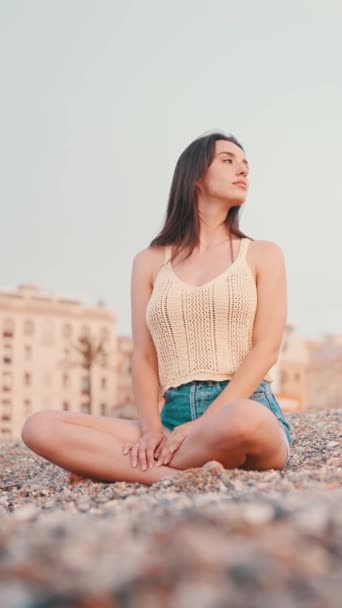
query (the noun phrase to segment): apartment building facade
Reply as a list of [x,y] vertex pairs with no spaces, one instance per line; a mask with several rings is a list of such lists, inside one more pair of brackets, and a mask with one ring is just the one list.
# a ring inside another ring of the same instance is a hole
[[118,354],[115,316],[112,311],[101,305],[90,307],[75,299],[56,296],[45,292],[35,285],[23,285],[14,290],[0,291],[0,324],[1,330],[0,351],[1,371],[0,394],[0,436],[20,438],[22,426],[27,417],[37,411],[49,409],[90,413],[97,415],[110,415],[117,401],[118,385]]

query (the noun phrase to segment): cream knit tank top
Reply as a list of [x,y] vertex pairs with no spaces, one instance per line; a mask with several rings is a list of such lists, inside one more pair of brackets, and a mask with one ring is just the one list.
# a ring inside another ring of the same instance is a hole
[[[257,290],[253,275],[246,258],[250,239],[242,238],[237,257],[225,271],[213,279],[200,286],[193,286],[180,279],[171,266],[171,246],[166,246],[164,262],[156,277],[151,296],[146,307],[146,322],[155,346],[158,360],[158,370],[161,395],[170,387],[174,387],[196,380],[212,380],[219,381],[231,378],[252,346],[252,335],[257,303]],[[272,383],[272,377],[268,371],[264,379]]]

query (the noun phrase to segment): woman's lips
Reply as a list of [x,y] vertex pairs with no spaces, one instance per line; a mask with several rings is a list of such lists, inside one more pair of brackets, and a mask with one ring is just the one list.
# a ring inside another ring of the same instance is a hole
[[247,185],[242,183],[237,182],[233,184],[233,185],[239,186],[237,187],[241,187],[245,189],[247,188]]

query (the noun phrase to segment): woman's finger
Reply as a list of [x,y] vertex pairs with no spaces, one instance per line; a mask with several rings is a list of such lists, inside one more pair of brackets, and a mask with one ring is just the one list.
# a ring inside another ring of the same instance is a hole
[[180,435],[174,437],[169,441],[166,452],[160,456],[157,466],[159,466],[159,461],[160,463],[165,465],[169,463],[174,453],[179,447],[183,441],[185,437]]
[[155,447],[154,445],[147,447],[146,451],[148,466],[151,469],[153,467],[154,463],[154,451]]
[[173,443],[172,445],[170,445],[166,454],[163,461],[163,464],[166,465],[169,463],[173,454],[176,450],[177,449]]
[[155,466],[159,466],[162,464],[164,464],[164,462],[166,459],[170,454],[170,444],[167,443],[162,450],[157,462],[157,465]]
[[145,445],[141,446],[140,444],[138,451],[138,461],[140,466],[143,471],[145,471],[147,467],[146,460],[146,447]]
[[131,451],[131,464],[134,468],[137,464],[137,457],[138,447],[137,445],[133,445]]
[[166,440],[166,438],[163,438],[163,439],[156,449],[155,448],[154,456],[155,460],[157,460],[161,452],[161,451],[165,444]]
[[153,468],[153,467],[155,463],[155,450],[159,450],[163,440],[159,440],[154,438],[147,441],[147,442],[145,450],[146,460],[146,464],[149,468]]
[[123,448],[122,449],[123,454],[126,455],[132,447],[132,445],[130,444],[124,444]]

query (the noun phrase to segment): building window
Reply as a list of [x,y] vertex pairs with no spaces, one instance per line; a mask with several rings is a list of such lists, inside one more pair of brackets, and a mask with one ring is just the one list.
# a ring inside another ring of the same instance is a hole
[[8,318],[4,320],[3,327],[3,337],[8,338],[13,338],[14,332],[14,321],[11,319]]
[[62,384],[64,388],[68,388],[70,385],[70,378],[68,373],[64,372],[62,378]]
[[3,359],[3,363],[7,364],[11,364],[12,363],[12,359],[13,351],[12,344],[6,343],[3,346],[4,354]]
[[101,380],[101,389],[106,390],[107,388],[107,379],[106,377],[102,377]]
[[25,399],[24,402],[24,415],[25,417],[29,416],[32,412],[32,408],[31,401],[30,399]]
[[87,394],[89,392],[90,388],[89,377],[87,376],[83,376],[81,379],[81,391],[83,394]]
[[10,421],[12,417],[12,404],[11,400],[7,399],[2,399],[1,418],[2,420],[6,421]]
[[87,325],[82,325],[80,329],[80,337],[90,337],[90,327]]
[[3,374],[3,391],[6,392],[10,391],[12,388],[12,373],[9,371],[4,371]]
[[298,373],[295,373],[294,377],[295,381],[299,382],[300,380],[300,373],[296,372]]
[[3,345],[4,357],[7,357],[11,359],[12,361],[13,351],[13,344],[11,343],[6,343],[6,341]]
[[81,403],[81,405],[80,409],[82,413],[88,413],[89,415],[90,411],[90,403]]
[[104,416],[108,415],[107,414],[107,407],[106,403],[101,403],[100,406],[100,414]]
[[63,410],[68,411],[66,410],[70,410],[70,406],[68,402],[66,401],[64,401],[63,404]]
[[31,386],[31,374],[27,372],[25,372],[24,375],[24,382],[25,386]]
[[32,349],[30,345],[25,345],[24,350],[25,348],[25,360],[30,360],[32,355]]
[[34,322],[32,321],[33,320],[27,319],[24,321],[23,330],[24,335],[33,335],[34,333]]

